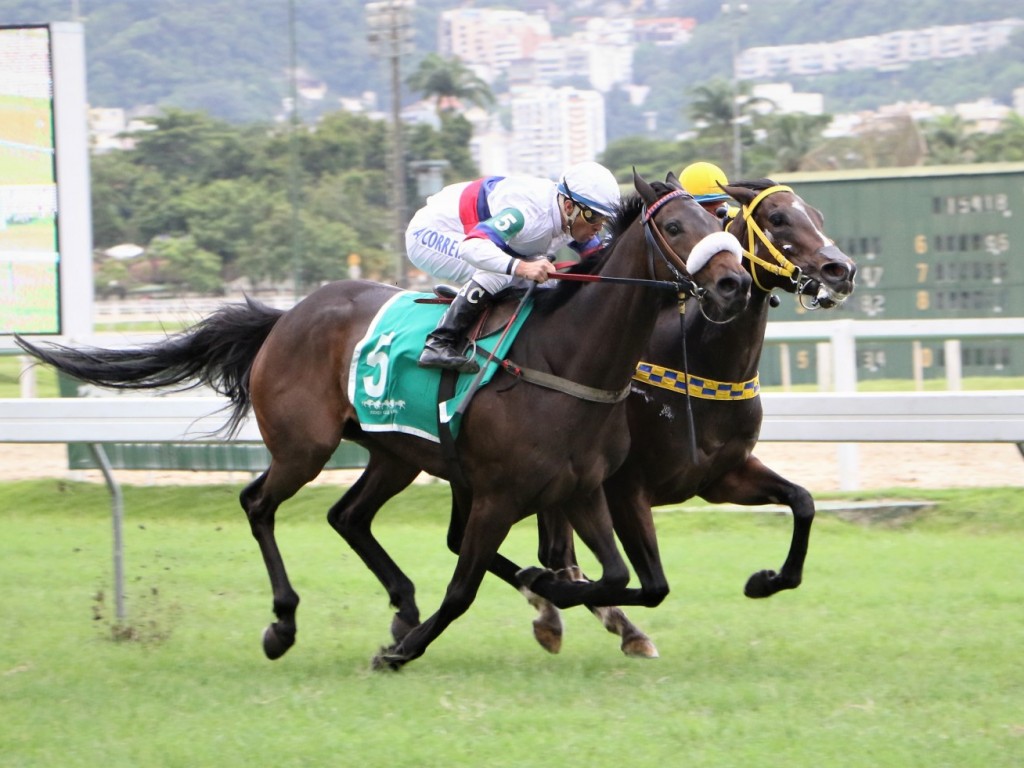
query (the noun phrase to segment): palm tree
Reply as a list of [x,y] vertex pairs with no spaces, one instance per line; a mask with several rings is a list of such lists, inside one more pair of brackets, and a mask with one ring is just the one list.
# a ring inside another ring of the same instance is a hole
[[478,76],[457,57],[446,59],[435,53],[429,53],[420,63],[417,69],[405,79],[410,88],[428,98],[434,98],[437,113],[454,111],[460,102],[467,102],[484,108],[494,102],[494,95],[485,81]]
[[787,114],[765,116],[760,121],[767,132],[762,143],[775,153],[775,169],[785,172],[794,172],[800,170],[801,160],[816,146],[822,142],[822,131],[828,126],[832,119],[830,115],[808,115],[791,113]]
[[733,109],[734,91],[731,83],[727,80],[717,79],[711,81],[705,85],[695,87],[692,91],[694,97],[689,106],[689,113],[695,124],[701,132],[721,133],[727,135],[731,129],[733,117]]
[[[749,126],[754,116],[764,111],[769,111],[776,105],[768,99],[753,96],[750,83],[742,81],[735,84],[725,79],[716,79],[692,89],[694,97],[689,106],[689,115],[694,122],[702,139],[713,139],[719,148],[719,162],[732,158],[733,128],[734,119],[739,125],[741,144],[747,147],[753,140],[753,133]],[[736,175],[736,170],[729,161],[729,177]]]
[[928,153],[927,164],[954,164],[975,162],[978,139],[977,134],[971,133],[971,127],[958,115],[941,115],[925,123],[924,130]]

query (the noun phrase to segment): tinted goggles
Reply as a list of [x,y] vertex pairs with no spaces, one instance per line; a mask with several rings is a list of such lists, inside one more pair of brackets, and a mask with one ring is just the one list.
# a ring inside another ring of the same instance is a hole
[[588,224],[598,224],[602,225],[607,222],[608,217],[598,213],[592,209],[573,201],[579,210],[584,221]]

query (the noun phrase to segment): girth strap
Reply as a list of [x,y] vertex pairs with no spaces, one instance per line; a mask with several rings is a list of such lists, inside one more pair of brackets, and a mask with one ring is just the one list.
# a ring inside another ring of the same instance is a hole
[[744,382],[720,382],[641,361],[632,379],[648,384],[701,399],[733,401],[751,399],[759,395],[759,376]]
[[511,375],[533,384],[558,391],[591,402],[613,404],[623,401],[629,394],[631,385],[627,384],[622,390],[616,391],[604,390],[583,385],[555,375],[520,366],[509,360],[505,360],[501,362],[503,369]]

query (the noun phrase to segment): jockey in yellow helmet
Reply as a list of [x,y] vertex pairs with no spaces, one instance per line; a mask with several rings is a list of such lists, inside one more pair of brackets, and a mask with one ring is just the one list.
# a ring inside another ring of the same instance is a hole
[[721,218],[728,216],[729,209],[728,202],[730,197],[721,187],[729,183],[726,174],[717,166],[707,161],[698,161],[687,166],[681,171],[680,181],[684,189],[695,198],[699,204],[711,213]]

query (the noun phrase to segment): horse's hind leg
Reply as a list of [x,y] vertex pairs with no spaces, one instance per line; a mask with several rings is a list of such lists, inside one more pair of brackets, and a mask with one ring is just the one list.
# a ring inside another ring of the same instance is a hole
[[329,450],[321,459],[319,455],[300,465],[285,465],[274,459],[267,470],[241,492],[240,501],[249,521],[252,534],[260,548],[271,584],[273,599],[273,610],[277,620],[267,627],[263,636],[263,651],[270,660],[280,658],[294,643],[297,629],[295,619],[299,597],[292,587],[274,535],[275,515],[278,507],[318,474],[330,456]]
[[391,624],[391,633],[396,642],[401,641],[411,629],[419,624],[419,612],[415,600],[414,583],[407,577],[372,534],[371,525],[376,514],[384,503],[407,487],[419,473],[419,468],[382,454],[372,452],[366,468],[357,481],[329,511],[328,522],[352,548],[383,585],[396,612]]

